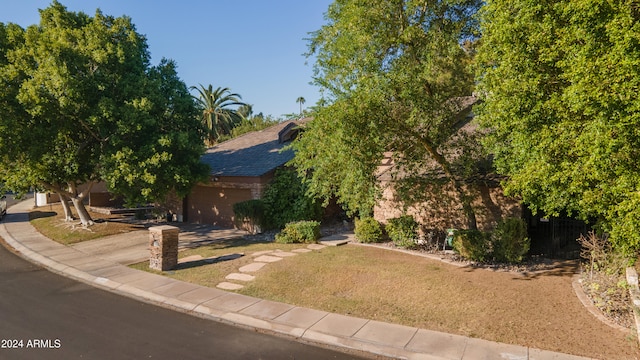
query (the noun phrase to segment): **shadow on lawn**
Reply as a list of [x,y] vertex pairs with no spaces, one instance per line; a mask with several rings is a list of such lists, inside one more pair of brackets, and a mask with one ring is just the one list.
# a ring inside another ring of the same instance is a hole
[[208,246],[214,249],[222,249],[233,248],[255,244],[263,244],[272,243],[272,240],[264,239],[254,239],[248,238],[235,234],[231,234],[227,236],[221,236],[213,237],[208,233],[203,239],[186,242],[180,244],[180,249],[192,249],[204,246]]
[[35,219],[53,217],[57,215],[57,212],[53,211],[41,211],[37,210],[35,211],[31,211],[29,214],[30,220],[34,220]]
[[206,265],[213,264],[225,261],[229,261],[237,259],[245,255],[242,253],[236,253],[232,254],[226,255],[216,257],[201,259],[180,263],[171,270],[180,270],[198,267]]
[[[580,262],[577,260],[558,260],[542,269],[530,270],[508,271],[514,275],[512,280],[521,280],[528,281],[543,277],[572,277],[580,271]],[[483,270],[504,271],[504,269],[489,266],[477,265],[473,264],[473,265],[464,266],[465,272],[472,272],[478,270]]]

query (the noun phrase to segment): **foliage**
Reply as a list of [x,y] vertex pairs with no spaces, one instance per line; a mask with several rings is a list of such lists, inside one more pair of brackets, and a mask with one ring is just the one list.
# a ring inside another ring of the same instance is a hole
[[595,305],[608,317],[616,319],[627,313],[631,312],[629,294],[625,277],[626,272],[625,270],[629,263],[629,259],[621,253],[613,249],[611,243],[606,237],[597,235],[595,232],[591,232],[586,236],[582,235],[578,240],[582,247],[581,255],[585,262],[586,271],[582,272],[582,286]]
[[418,229],[418,224],[412,215],[402,215],[400,217],[389,219],[385,227],[387,234],[396,246],[407,248],[412,248],[416,246],[417,233]]
[[274,177],[266,188],[262,198],[264,202],[265,210],[265,225],[269,228],[282,228],[288,223],[303,220],[319,220],[322,215],[322,207],[319,202],[306,195],[307,187],[296,174],[295,170],[285,168],[277,170]]
[[640,84],[640,22],[637,5],[632,1],[553,1],[496,0],[488,1],[482,12],[482,40],[478,52],[478,72],[479,92],[485,100],[477,112],[482,123],[492,131],[487,144],[495,155],[496,165],[501,173],[507,175],[506,191],[521,197],[532,208],[554,216],[565,210],[584,219],[597,218],[600,231],[608,232],[615,247],[628,254],[636,253],[640,248],[640,162],[640,98],[636,95]]
[[240,229],[245,229],[251,233],[259,232],[264,226],[264,217],[265,209],[264,202],[260,199],[252,199],[233,204],[233,207],[235,223],[236,227]]
[[492,255],[495,260],[499,262],[514,263],[520,263],[528,252],[530,247],[530,240],[528,237],[526,222],[519,218],[508,218],[499,222],[496,228],[491,235],[491,243]]
[[382,239],[382,227],[378,221],[371,217],[365,217],[360,219],[356,218],[354,231],[356,239],[360,242],[365,243],[371,243],[380,242]]
[[478,230],[457,230],[455,233],[453,243],[453,249],[464,258],[474,261],[482,262],[488,259],[490,255],[490,239],[489,234]]
[[259,114],[249,118],[244,118],[238,125],[231,129],[231,133],[228,135],[223,135],[218,138],[219,142],[225,141],[242,135],[250,132],[262,130],[275,125],[278,124],[278,121],[268,116],[266,119],[263,115]]
[[231,93],[230,89],[219,87],[215,89],[210,85],[206,88],[200,84],[199,87],[190,87],[198,92],[197,102],[202,112],[202,123],[208,131],[208,136],[207,141],[209,145],[216,143],[221,136],[231,134],[232,129],[240,124],[243,118],[236,109],[228,108],[232,106],[242,106],[246,105],[241,100],[241,96],[236,93]]
[[[72,201],[84,225],[91,225],[91,219],[82,202],[95,182],[105,179],[110,191],[124,195],[132,202],[152,201],[163,198],[170,189],[184,194],[193,183],[206,176],[207,170],[198,160],[202,152],[202,132],[195,116],[195,106],[183,83],[178,79],[173,62],[164,60],[152,68],[145,38],[136,32],[130,18],[106,16],[98,10],[93,18],[83,13],[70,12],[56,0],[49,7],[41,11],[40,23],[24,29],[14,24],[0,24],[0,156],[3,162],[0,176],[12,190],[24,190],[35,187],[59,193],[68,211],[67,199]],[[82,184],[89,184],[81,192],[78,187]]]
[[[443,178],[461,193],[465,193],[462,185],[471,171],[459,155],[475,153],[464,148],[476,144],[472,136],[455,136],[465,121],[464,113],[472,101],[473,76],[469,67],[476,27],[474,16],[482,1],[468,0],[437,2],[422,0],[393,1],[392,0],[334,1],[325,15],[327,23],[314,33],[309,41],[309,56],[315,56],[315,82],[324,92],[326,106],[320,108],[303,135],[293,146],[297,153],[293,163],[303,177],[308,178],[310,194],[328,201],[334,195],[350,214],[370,215],[379,193],[378,167],[386,152],[393,151],[397,171],[422,179]],[[475,227],[475,217],[468,196],[461,196],[470,227]],[[415,181],[418,188],[425,182]]]
[[281,232],[276,235],[275,240],[278,243],[282,243],[286,244],[291,243],[316,243],[320,236],[320,223],[317,221],[298,221],[294,222],[288,223]]

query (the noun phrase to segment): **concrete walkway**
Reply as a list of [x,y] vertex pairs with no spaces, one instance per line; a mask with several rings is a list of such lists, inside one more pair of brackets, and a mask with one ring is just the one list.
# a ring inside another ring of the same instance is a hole
[[125,238],[136,244],[129,247],[132,254],[117,249],[109,249],[108,241],[95,245],[66,246],[57,243],[38,233],[28,221],[28,213],[34,203],[30,200],[12,206],[0,227],[0,236],[23,257],[52,271],[88,284],[143,301],[197,316],[282,335],[309,342],[365,352],[392,358],[411,359],[449,359],[472,360],[480,359],[537,360],[569,360],[586,359],[581,357],[455,335],[308,309],[277,302],[263,300],[217,289],[200,286],[129,268],[123,264],[138,256],[144,236],[142,232],[133,233]]

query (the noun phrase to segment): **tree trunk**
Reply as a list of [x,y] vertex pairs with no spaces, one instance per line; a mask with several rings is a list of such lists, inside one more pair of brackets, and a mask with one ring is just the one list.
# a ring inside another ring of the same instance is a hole
[[459,196],[462,203],[464,213],[467,219],[467,225],[468,229],[473,230],[477,230],[477,221],[475,212],[472,206],[472,196],[463,187],[458,181],[452,179],[452,182]]
[[59,192],[57,193],[60,199],[64,212],[65,221],[69,222],[74,220],[69,203],[69,197],[65,194]]
[[75,207],[81,222],[84,227],[87,227],[93,225],[94,223],[83,202],[83,197],[81,196],[76,196],[71,198],[71,200]]
[[94,223],[84,204],[83,200],[89,194],[94,182],[89,182],[87,187],[85,190],[78,194],[77,189],[74,182],[69,184],[69,188],[72,195],[71,200],[75,207],[79,217],[82,225],[86,227],[93,225]]

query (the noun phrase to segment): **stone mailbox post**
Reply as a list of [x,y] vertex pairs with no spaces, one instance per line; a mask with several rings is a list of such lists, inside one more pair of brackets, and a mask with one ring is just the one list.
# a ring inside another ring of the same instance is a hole
[[161,271],[166,271],[175,267],[178,262],[178,246],[179,228],[172,226],[164,225],[164,226],[149,227],[150,263],[150,268]]

